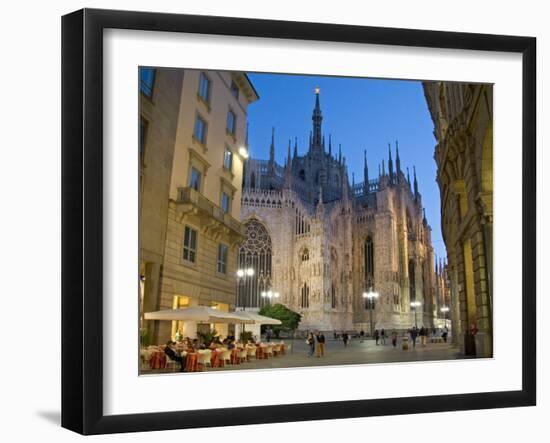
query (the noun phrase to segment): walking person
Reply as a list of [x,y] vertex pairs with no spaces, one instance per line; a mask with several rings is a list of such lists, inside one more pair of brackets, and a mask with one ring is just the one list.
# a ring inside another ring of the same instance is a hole
[[271,341],[272,336],[272,332],[273,332],[271,328],[269,326],[266,331],[266,341],[269,342]]
[[412,343],[413,341],[413,346],[415,349],[416,345],[416,339],[418,335],[418,331],[416,327],[417,326],[413,326],[413,327],[410,332]]
[[448,330],[447,326],[445,326],[442,333],[442,337],[445,343],[447,343],[448,331]]
[[420,337],[421,344],[424,348],[426,346],[427,340],[427,329],[423,326],[422,326],[419,333]]
[[360,343],[363,343],[364,339],[364,334],[365,334],[363,329],[361,329],[360,334]]
[[342,336],[343,342],[345,347],[347,347],[349,338],[348,334],[345,332],[343,332]]
[[392,332],[391,339],[393,348],[396,348],[397,342],[397,333],[395,330]]
[[308,345],[308,357],[312,357],[315,351],[315,341],[314,337],[312,333],[308,333],[307,337],[306,342]]
[[376,345],[378,346],[379,344],[380,334],[378,330],[376,329],[374,332],[374,337],[376,341]]
[[382,345],[385,345],[386,343],[386,336],[385,331],[383,328],[380,333],[380,337],[381,339]]
[[324,357],[325,339],[325,337],[322,332],[318,332],[316,336],[316,342],[317,340],[316,347],[316,354],[317,358]]

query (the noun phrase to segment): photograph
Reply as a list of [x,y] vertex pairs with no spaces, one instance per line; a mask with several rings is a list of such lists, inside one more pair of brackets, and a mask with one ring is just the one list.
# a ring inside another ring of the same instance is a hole
[[493,213],[493,84],[423,80],[411,80],[171,68],[139,66],[139,146],[136,151],[139,179],[139,319],[136,319],[140,375],[416,362],[493,357],[492,237]]

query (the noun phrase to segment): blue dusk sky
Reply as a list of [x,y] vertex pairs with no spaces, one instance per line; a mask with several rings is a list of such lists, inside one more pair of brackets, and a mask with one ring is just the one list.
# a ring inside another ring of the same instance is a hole
[[398,140],[402,170],[406,173],[407,166],[413,181],[413,164],[416,168],[420,192],[428,221],[432,229],[432,241],[437,257],[447,257],[441,233],[440,196],[436,180],[436,165],[433,155],[436,141],[433,135],[433,125],[420,81],[413,81],[272,74],[249,73],[249,77],[261,98],[249,107],[248,113],[250,153],[253,158],[268,159],[271,138],[271,128],[275,126],[275,159],[282,166],[287,154],[288,141],[298,137],[298,154],[302,155],[307,152],[312,113],[315,100],[314,89],[320,87],[320,101],[323,117],[322,129],[326,137],[326,147],[328,151],[328,135],[332,134],[332,153],[338,153],[338,145],[342,144],[342,155],[346,157],[350,182],[354,172],[356,184],[363,181],[363,152],[366,148],[369,170],[369,178],[377,178],[379,166],[384,158],[387,171],[388,143],[392,144],[392,155],[395,168],[395,141]]

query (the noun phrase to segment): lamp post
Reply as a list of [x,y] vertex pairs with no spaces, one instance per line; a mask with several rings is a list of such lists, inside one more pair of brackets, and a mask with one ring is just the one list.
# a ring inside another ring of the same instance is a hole
[[421,306],[421,302],[417,301],[414,301],[410,303],[410,306],[414,309],[415,315],[415,328],[418,329],[417,322],[417,308]]
[[444,313],[444,318],[445,326],[447,329],[447,312],[449,312],[450,308],[446,306],[442,306],[440,310]]
[[[246,279],[254,275],[254,268],[245,268],[243,269],[238,269],[236,273],[237,277],[236,305],[240,304],[239,303],[239,293],[240,283],[243,282],[244,284],[244,288],[246,291]],[[246,293],[241,298],[242,305],[240,310],[244,311],[246,306]],[[246,331],[245,330],[245,325],[243,322],[242,327],[242,332]]]
[[[246,287],[246,281],[247,277],[252,277],[254,274],[254,269],[252,268],[246,268],[244,269],[238,269],[236,273],[237,277],[237,298],[236,303],[238,306],[239,302],[239,296],[238,298],[239,292],[239,286],[242,280],[244,283]],[[246,296],[242,296],[244,297],[241,297],[242,306],[242,310],[245,310],[246,298]]]
[[[271,290],[267,290],[269,291],[265,291],[261,292],[261,296],[267,299],[269,306],[271,303],[271,299],[274,298],[279,298],[280,294]],[[267,331],[266,333],[267,341],[270,341],[270,336],[267,335]]]
[[370,331],[371,339],[373,336],[373,323],[372,314],[374,306],[374,300],[378,298],[380,293],[373,291],[371,288],[368,292],[364,292],[362,295],[364,299],[369,301],[369,307],[370,327]]
[[273,298],[279,298],[280,294],[278,292],[274,292],[270,290],[266,291],[261,292],[261,296],[267,299],[270,305],[272,297]]

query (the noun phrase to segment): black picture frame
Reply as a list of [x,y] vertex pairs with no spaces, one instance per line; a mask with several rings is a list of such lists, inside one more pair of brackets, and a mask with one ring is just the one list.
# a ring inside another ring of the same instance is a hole
[[[536,38],[525,37],[416,30],[220,17],[86,9],[66,15],[62,20],[62,426],[82,434],[96,434],[327,419],[526,406],[536,405]],[[103,413],[102,273],[103,259],[103,150],[102,146],[103,128],[103,31],[108,28],[340,42],[521,53],[523,66],[522,129],[522,183],[523,187],[522,230],[522,390],[494,392],[300,404],[292,404],[108,416]]]

